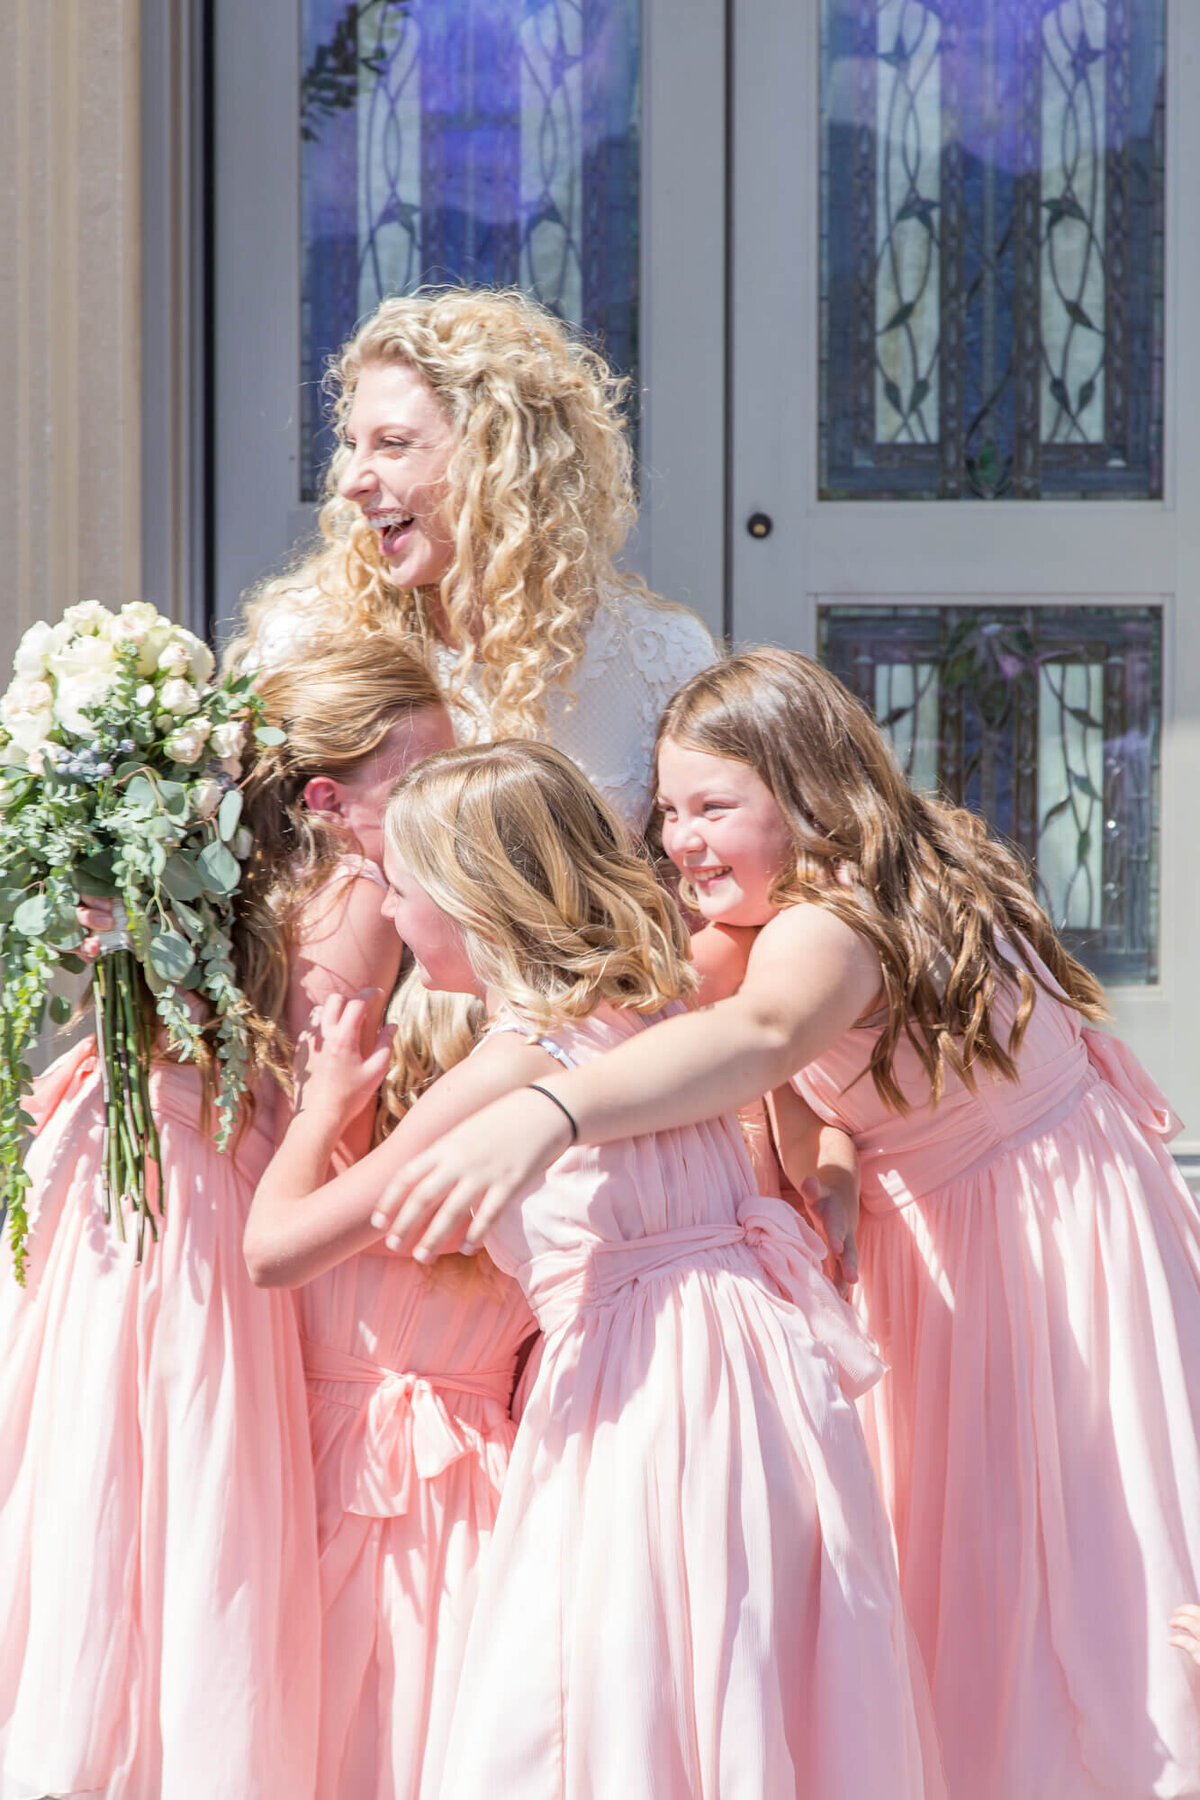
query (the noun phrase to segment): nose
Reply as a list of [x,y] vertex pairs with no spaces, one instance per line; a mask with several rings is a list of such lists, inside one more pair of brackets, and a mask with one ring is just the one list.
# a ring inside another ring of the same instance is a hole
[[347,458],[338,479],[338,489],[343,498],[360,503],[378,486],[376,480],[370,469],[368,459],[360,446],[348,447]]

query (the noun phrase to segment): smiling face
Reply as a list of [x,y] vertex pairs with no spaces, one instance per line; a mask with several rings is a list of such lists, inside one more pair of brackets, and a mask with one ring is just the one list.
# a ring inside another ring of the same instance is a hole
[[395,723],[373,753],[355,768],[339,778],[322,775],[310,779],[303,792],[308,810],[336,819],[353,834],[365,858],[380,865],[384,855],[382,820],[391,791],[406,772],[430,754],[453,747],[454,737],[448,713],[440,705],[413,712]]
[[795,857],[793,838],[783,814],[765,783],[749,765],[692,748],[667,737],[659,746],[658,791],[664,850],[694,888],[699,912],[707,919],[737,926],[762,926],[775,912],[768,895],[777,876]]
[[344,433],[351,454],[338,480],[340,494],[360,507],[368,523],[378,534],[382,553],[395,584],[416,589],[436,587],[452,564],[454,553],[452,529],[447,514],[447,468],[454,445],[453,430],[443,407],[425,378],[407,363],[366,362],[359,373]]
[[404,864],[390,843],[385,845],[383,865],[389,888],[383,904],[384,917],[391,918],[402,941],[411,949],[422,984],[428,989],[441,992],[459,992],[483,997],[483,985],[468,959],[463,928],[438,907],[422,885]]

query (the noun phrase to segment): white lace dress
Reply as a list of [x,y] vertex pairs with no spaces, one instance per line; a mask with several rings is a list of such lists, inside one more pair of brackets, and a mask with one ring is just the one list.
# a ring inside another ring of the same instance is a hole
[[[589,626],[583,657],[570,674],[567,689],[551,689],[546,700],[545,740],[573,759],[634,833],[642,833],[649,818],[653,772],[651,766],[657,722],[666,703],[687,679],[716,660],[716,648],[704,623],[688,610],[631,595],[612,595],[601,600]],[[293,604],[270,612],[259,629],[256,661],[259,666],[278,666],[290,655],[301,654],[309,620],[306,594],[298,594]],[[484,701],[468,684],[460,711],[460,736],[485,742],[493,735]],[[438,673],[448,682],[456,655],[448,647],[437,654]]]

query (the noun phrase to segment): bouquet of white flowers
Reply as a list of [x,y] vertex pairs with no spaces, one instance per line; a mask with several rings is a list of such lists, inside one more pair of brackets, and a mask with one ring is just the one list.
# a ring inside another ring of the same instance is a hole
[[[59,968],[83,972],[76,907],[85,894],[112,897],[119,925],[93,968],[92,991],[104,1084],[106,1206],[123,1237],[125,1207],[136,1210],[139,1259],[147,1226],[156,1237],[158,1201],[147,1167],[160,1161],[149,1091],[154,1012],[162,1027],[164,1049],[186,1060],[201,1060],[206,1040],[215,1062],[217,1144],[225,1148],[245,1092],[251,1055],[247,1002],[236,984],[232,950],[233,899],[252,843],[241,821],[241,753],[251,731],[262,742],[281,743],[284,733],[263,725],[249,675],[214,682],[214,658],[205,643],[140,601],[114,612],[93,601],[70,607],[58,625],[39,623],[26,632],[16,653],[13,680],[0,704],[0,1196],[7,1208],[17,1277],[22,1280],[26,1229],[23,1094],[30,1089],[29,1046],[42,1026],[51,979]],[[65,1023],[71,1005],[59,994],[49,1001],[51,1018]]]

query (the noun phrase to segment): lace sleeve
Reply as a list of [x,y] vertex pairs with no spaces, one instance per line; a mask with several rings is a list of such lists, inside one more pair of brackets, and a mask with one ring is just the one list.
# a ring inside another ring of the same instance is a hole
[[716,647],[702,620],[686,610],[626,597],[605,601],[595,616],[584,655],[569,679],[576,701],[553,694],[547,708],[548,740],[574,760],[635,833],[643,833],[649,817],[653,775],[651,761],[659,717],[667,701],[687,679],[716,660]]

